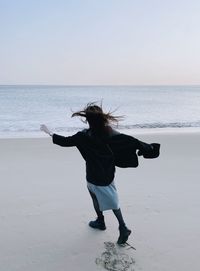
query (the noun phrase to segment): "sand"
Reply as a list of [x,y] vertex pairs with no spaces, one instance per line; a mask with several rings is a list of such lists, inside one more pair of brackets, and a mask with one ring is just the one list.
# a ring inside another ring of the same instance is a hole
[[52,144],[51,138],[19,139],[0,139],[0,271],[82,271],[107,270],[113,266],[110,270],[179,271],[200,271],[199,253],[200,249],[200,179],[199,175],[200,159],[200,133],[168,132],[137,135],[138,138],[147,142],[161,142],[161,156],[157,159],[150,160],[141,158],[139,167],[135,169],[117,169],[116,176],[116,185],[118,189],[122,211],[127,224],[133,231],[128,242],[137,249],[135,250],[129,247],[116,247],[116,241],[118,237],[118,227],[117,222],[111,211],[105,212],[107,230],[103,232],[96,231],[88,227],[88,221],[95,218],[91,200],[86,187],[84,162],[76,148],[63,148]]

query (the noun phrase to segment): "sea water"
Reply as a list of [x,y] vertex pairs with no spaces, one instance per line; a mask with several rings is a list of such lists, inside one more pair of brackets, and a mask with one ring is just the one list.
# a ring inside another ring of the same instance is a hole
[[124,115],[124,120],[120,122],[116,128],[122,132],[127,132],[130,134],[134,131],[153,130],[158,129],[163,130],[167,128],[186,128],[191,129],[200,128],[200,86],[30,86],[11,86],[5,85],[0,87],[0,138],[13,137],[42,137],[46,135],[40,131],[40,124],[45,124],[54,132],[66,135],[74,134],[79,130],[87,127],[87,124],[83,123],[78,117],[71,118],[72,113],[85,107],[87,103],[92,102],[102,103],[103,108],[106,112],[111,111],[115,115]]

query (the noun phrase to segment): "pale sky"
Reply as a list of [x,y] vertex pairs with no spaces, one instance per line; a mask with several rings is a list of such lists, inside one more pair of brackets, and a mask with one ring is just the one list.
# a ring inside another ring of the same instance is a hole
[[194,0],[82,0],[0,0],[0,84],[37,84],[92,85],[133,85],[154,84],[158,85],[167,84],[200,84],[200,0]]

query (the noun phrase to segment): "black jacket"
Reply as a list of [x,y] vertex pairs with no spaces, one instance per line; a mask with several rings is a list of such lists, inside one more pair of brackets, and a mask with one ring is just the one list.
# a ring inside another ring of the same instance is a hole
[[[53,134],[52,139],[53,139],[53,143],[64,147],[76,146],[80,152],[82,156],[86,162],[86,177],[87,181],[92,183],[96,185],[104,186],[108,185],[113,181],[115,172],[115,166],[122,167],[122,168],[129,167],[138,167],[138,155],[143,155],[144,158],[155,158],[159,156],[160,144],[155,143],[149,144],[143,142],[131,136],[123,134],[118,134],[113,136],[109,136],[104,138],[94,137],[90,136],[85,130],[77,133],[72,136],[65,137],[57,134]],[[140,152],[136,153],[137,149]]]
[[123,134],[120,134],[109,138],[108,143],[109,146],[113,153],[115,161],[115,165],[122,168],[133,167],[137,167],[139,163],[138,162],[138,156],[142,156],[145,158],[156,158],[159,156],[160,150],[160,144],[156,143],[153,143],[149,144],[141,141],[131,136]]

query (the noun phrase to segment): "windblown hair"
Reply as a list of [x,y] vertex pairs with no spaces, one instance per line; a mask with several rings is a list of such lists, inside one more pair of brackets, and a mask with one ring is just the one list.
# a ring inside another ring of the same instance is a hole
[[95,102],[91,102],[93,103],[88,103],[84,109],[73,113],[72,116],[73,117],[77,116],[85,118],[85,120],[83,120],[83,122],[88,123],[92,133],[95,134],[104,134],[107,132],[107,128],[109,124],[114,123],[118,124],[119,120],[123,120],[123,116],[115,116],[111,114],[114,112],[109,112],[107,113],[103,112],[102,105],[100,106],[96,105]]

